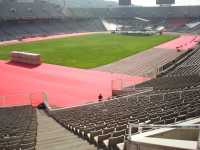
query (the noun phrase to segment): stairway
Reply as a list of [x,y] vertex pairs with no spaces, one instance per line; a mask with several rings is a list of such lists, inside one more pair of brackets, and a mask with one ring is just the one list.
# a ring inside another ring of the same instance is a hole
[[96,148],[92,145],[70,132],[64,128],[53,119],[46,114],[43,110],[37,110],[38,127],[37,134],[37,139],[36,150],[96,150]]

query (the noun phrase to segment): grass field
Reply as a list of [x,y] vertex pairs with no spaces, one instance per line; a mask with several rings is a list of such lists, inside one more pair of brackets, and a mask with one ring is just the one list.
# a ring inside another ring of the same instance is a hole
[[45,63],[56,64],[60,65],[67,66],[82,68],[92,68],[103,65],[108,64],[121,59],[137,53],[153,47],[167,41],[171,40],[176,37],[171,35],[153,36],[129,36],[109,34],[95,34],[93,35],[89,35],[73,37],[69,37],[61,39],[57,39],[41,41],[29,43],[24,43],[13,45],[4,46],[0,46],[0,59],[5,59],[3,60],[9,59],[9,52],[13,50],[32,52],[41,54],[42,58]]

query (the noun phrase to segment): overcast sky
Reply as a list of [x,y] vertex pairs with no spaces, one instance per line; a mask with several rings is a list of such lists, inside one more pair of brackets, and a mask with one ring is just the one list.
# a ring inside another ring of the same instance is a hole
[[[155,6],[156,4],[156,0],[132,0],[132,4],[146,6]],[[200,5],[200,0],[176,0],[176,5]],[[114,1],[119,1],[117,0],[111,0]]]

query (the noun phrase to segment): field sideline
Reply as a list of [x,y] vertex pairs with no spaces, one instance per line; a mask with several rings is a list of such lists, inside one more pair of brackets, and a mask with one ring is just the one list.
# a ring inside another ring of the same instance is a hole
[[164,35],[160,36],[156,35],[152,36],[129,36],[109,34],[94,34],[92,35],[86,35],[56,39],[47,40],[28,43],[23,43],[11,45],[4,45],[0,46],[0,58],[5,60],[9,59],[9,52],[13,50],[32,52],[41,54],[42,58],[45,63],[54,64],[65,66],[75,67],[82,68],[92,68],[100,66],[114,62],[126,57],[133,55],[137,53],[148,49],[160,44],[176,38],[176,36],[172,35]]

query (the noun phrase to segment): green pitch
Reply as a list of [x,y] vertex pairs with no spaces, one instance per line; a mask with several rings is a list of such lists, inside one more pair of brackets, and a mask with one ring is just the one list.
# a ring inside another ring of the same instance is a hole
[[41,54],[42,58],[45,63],[67,66],[82,68],[92,68],[103,65],[108,64],[121,59],[137,53],[148,49],[167,41],[171,40],[175,38],[175,36],[169,35],[164,35],[160,36],[156,35],[152,36],[131,36],[108,34],[93,34],[95,35],[78,36],[74,37],[70,37],[59,39],[48,40],[29,43],[25,43],[6,46],[0,46],[0,59],[5,59],[3,60],[9,59],[9,52],[14,50],[32,52]]

